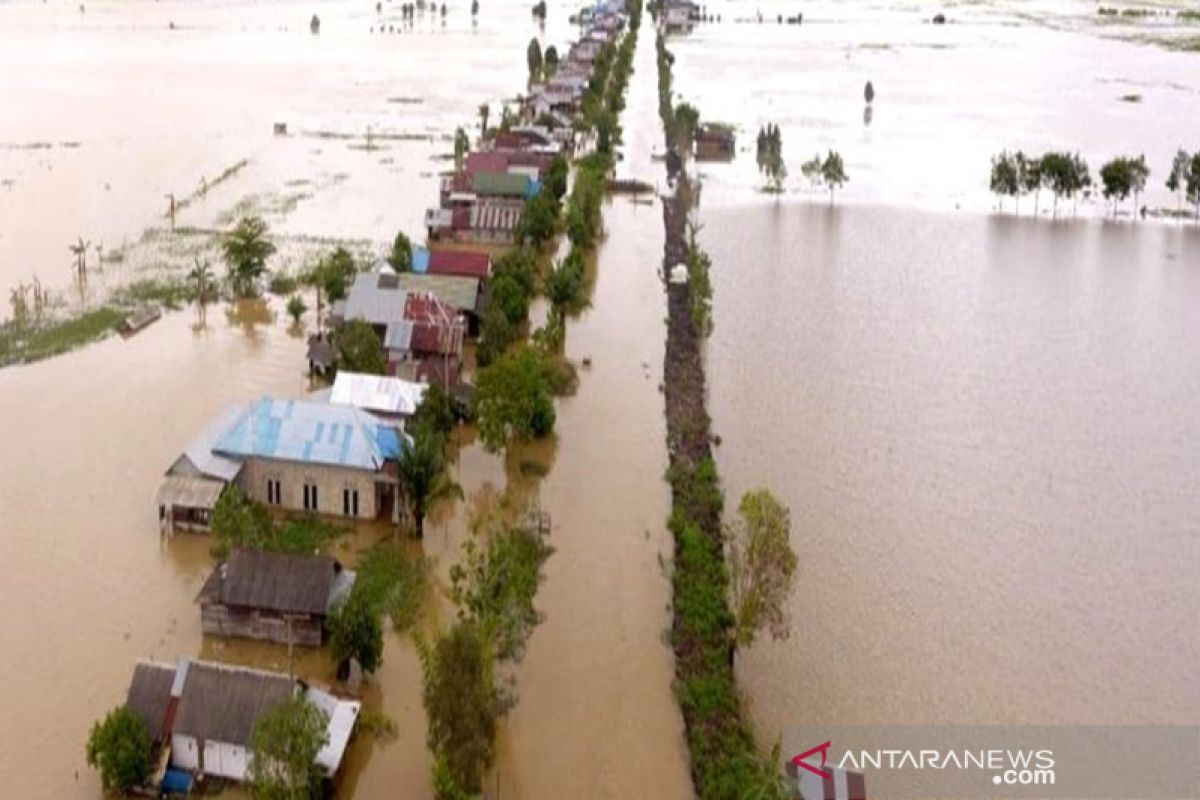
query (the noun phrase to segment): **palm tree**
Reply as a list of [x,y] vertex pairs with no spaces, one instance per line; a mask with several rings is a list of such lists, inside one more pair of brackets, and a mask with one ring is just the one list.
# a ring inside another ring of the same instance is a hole
[[414,527],[417,538],[423,538],[425,516],[430,509],[443,500],[464,498],[462,489],[450,476],[445,455],[444,441],[440,434],[419,426],[408,447],[404,448],[397,462],[399,484],[404,496],[405,503],[414,520]]
[[252,297],[255,290],[255,282],[266,272],[266,259],[275,252],[275,246],[268,237],[268,229],[266,224],[259,216],[243,217],[235,227],[225,238],[222,244],[230,278],[235,294],[239,297]]
[[194,265],[187,275],[189,281],[195,283],[195,300],[200,320],[204,321],[206,314],[206,305],[213,281],[213,274],[207,259],[202,262],[198,257],[194,257]]

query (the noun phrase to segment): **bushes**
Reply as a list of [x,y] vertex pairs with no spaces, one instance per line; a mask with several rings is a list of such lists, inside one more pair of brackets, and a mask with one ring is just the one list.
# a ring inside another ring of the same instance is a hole
[[481,440],[487,450],[495,452],[507,446],[509,441],[543,437],[552,432],[556,417],[552,396],[552,387],[556,372],[549,356],[533,348],[526,347],[502,356],[479,373],[473,402]]
[[102,722],[94,723],[86,747],[86,758],[89,765],[100,770],[102,783],[105,792],[124,794],[142,783],[151,770],[151,742],[144,723],[128,706],[122,705],[109,713]]
[[281,521],[275,520],[261,503],[245,498],[236,487],[231,486],[223,492],[214,510],[211,524],[212,540],[210,551],[215,558],[224,559],[233,548],[249,548],[281,553],[310,554],[324,547],[340,535],[342,530],[331,524],[310,515],[289,518]]

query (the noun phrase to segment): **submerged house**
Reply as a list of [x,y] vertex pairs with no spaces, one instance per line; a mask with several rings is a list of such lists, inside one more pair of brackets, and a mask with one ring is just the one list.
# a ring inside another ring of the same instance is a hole
[[254,753],[251,746],[254,729],[266,713],[299,694],[315,705],[326,716],[328,741],[315,758],[316,767],[330,780],[338,773],[361,710],[361,702],[341,699],[328,692],[279,673],[184,658],[175,665],[140,660],[136,665],[125,703],[144,722],[156,751],[157,771],[150,782],[155,786],[163,784],[164,773],[171,770],[244,782]]
[[186,530],[208,531],[213,510],[225,486],[236,485],[246,496],[274,508],[361,519],[396,517],[397,482],[391,462],[398,457],[407,440],[395,426],[389,425],[353,407],[309,401],[264,397],[250,405],[233,407],[216,419],[170,468],[158,493],[160,524],[169,531]]
[[247,638],[290,644],[319,647],[324,640],[326,618],[338,604],[346,598],[355,580],[355,573],[343,568],[339,562],[329,557],[298,555],[239,549],[218,565],[209,576],[196,599],[201,609],[201,627],[205,634]]
[[702,126],[695,136],[695,156],[698,160],[717,161],[726,161],[731,160],[735,157],[736,139],[733,130],[730,126],[708,123]]

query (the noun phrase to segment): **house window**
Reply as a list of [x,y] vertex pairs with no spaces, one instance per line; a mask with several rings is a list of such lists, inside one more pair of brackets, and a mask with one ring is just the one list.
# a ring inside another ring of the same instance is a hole
[[305,510],[313,511],[317,511],[319,507],[317,485],[305,483],[304,486],[304,506]]
[[281,505],[281,483],[279,479],[273,478],[267,479],[267,495],[268,503],[272,505]]
[[352,516],[357,517],[359,513],[359,494],[357,489],[345,488],[343,494],[343,514],[346,516]]

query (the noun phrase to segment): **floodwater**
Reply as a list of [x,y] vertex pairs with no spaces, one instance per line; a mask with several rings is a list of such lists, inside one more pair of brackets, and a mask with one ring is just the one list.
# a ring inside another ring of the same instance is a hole
[[[70,261],[65,247],[77,233],[111,244],[163,226],[161,194],[185,189],[245,158],[249,163],[180,213],[179,225],[214,226],[234,210],[262,210],[285,244],[278,261],[286,264],[294,240],[353,241],[380,252],[401,225],[415,234],[455,125],[474,125],[479,102],[512,96],[524,86],[526,42],[537,30],[524,3],[484,4],[476,27],[463,4],[441,21],[380,37],[369,4],[159,3],[90,4],[85,12],[25,3],[0,5],[0,91],[19,112],[0,119],[0,141],[80,141],[79,148],[0,148],[0,172],[16,178],[0,192],[0,282],[51,274],[43,265]],[[8,719],[0,728],[0,780],[14,797],[98,797],[98,777],[83,761],[90,724],[123,698],[135,659],[195,656],[286,670],[285,648],[202,638],[194,598],[212,564],[206,538],[159,536],[153,498],[163,471],[204,423],[228,405],[269,393],[295,397],[306,391],[304,339],[272,297],[264,310],[209,307],[207,327],[197,327],[192,309],[171,314],[130,340],[114,338],[45,362],[0,370],[0,557],[10,574],[0,595],[13,611],[0,631],[0,700]],[[616,199],[604,212],[610,237],[597,252],[593,307],[568,325],[568,355],[589,360],[576,394],[560,403],[556,438],[504,458],[488,455],[468,438],[457,456],[457,477],[469,497],[489,486],[535,493],[553,520],[553,547],[536,605],[545,615],[513,677],[518,704],[501,729],[498,764],[488,788],[506,797],[687,797],[690,793],[681,722],[671,691],[672,656],[662,634],[669,623],[666,455],[660,398],[663,302],[656,269],[662,247],[658,208]],[[359,737],[348,754],[340,792],[346,797],[431,797],[419,666],[410,637],[387,634],[383,667],[367,689],[365,702],[395,719],[399,735],[389,742]],[[653,180],[652,148],[657,138],[652,39],[643,39],[629,104],[626,165]],[[427,628],[445,619],[447,574],[467,534],[463,503],[431,518],[421,550],[434,561],[434,587]],[[168,246],[110,266],[99,283],[120,283],[144,269],[175,271],[191,266],[187,248],[168,238]],[[334,554],[348,561],[389,532],[367,526],[335,545]],[[328,682],[334,671],[326,652],[297,654],[297,674]],[[37,99],[60,91],[96,118],[88,123]],[[566,17],[552,9],[547,42],[566,42]],[[528,462],[550,468],[540,481],[525,474]],[[306,30],[313,10],[323,19],[319,38]],[[271,135],[275,120],[289,122],[288,138]],[[424,139],[377,138],[416,130]],[[358,137],[371,125],[374,151]]]
[[[706,118],[737,126],[739,157],[732,165],[702,165],[701,175],[709,178],[705,203],[752,202],[765,182],[756,170],[755,136],[760,127],[773,122],[781,128],[789,194],[823,198],[801,175],[802,162],[833,147],[842,154],[850,180],[839,196],[853,202],[873,202],[941,210],[990,211],[996,204],[988,189],[991,156],[1005,149],[1037,153],[1052,149],[1079,152],[1090,164],[1094,182],[1103,162],[1115,156],[1144,154],[1152,171],[1141,205],[1174,210],[1178,201],[1162,186],[1177,148],[1198,149],[1194,120],[1200,118],[1200,74],[1197,55],[1107,37],[1112,30],[1099,22],[1095,4],[1070,2],[894,3],[889,2],[733,3],[716,0],[705,7],[722,19],[669,42],[677,57],[674,88]],[[864,124],[864,85],[871,80],[875,93],[870,125]],[[1080,215],[1104,215],[1104,200],[1080,201]],[[791,15],[803,10],[803,25],[777,24],[777,14]],[[1038,210],[1045,216],[1052,214],[1052,195],[1044,190]],[[938,11],[948,15],[946,25],[929,24]],[[1034,200],[1023,198],[1021,213],[1033,214]],[[747,21],[760,8],[766,22]],[[1200,28],[1175,26],[1199,35]]]
[[[281,250],[271,267],[296,270],[335,241],[378,254],[401,227],[415,238],[449,155],[456,126],[478,133],[480,103],[491,104],[490,124],[499,121],[501,100],[511,100],[526,87],[525,45],[533,35],[562,49],[571,31],[565,14],[550,14],[543,32],[528,12],[528,4],[511,0],[484,3],[474,22],[467,2],[453,2],[445,17],[421,14],[410,27],[401,24],[399,3],[385,2],[377,15],[374,2],[189,2],[178,0],[84,3],[20,2],[0,2],[0,95],[6,102],[0,121],[0,290],[38,278],[51,289],[69,288],[73,258],[67,248],[80,237],[89,242],[93,294],[144,273],[186,273],[195,254],[210,258],[217,273],[224,271],[204,232],[229,228],[243,213],[260,213],[277,234]],[[186,234],[163,241],[144,234],[167,228],[168,193],[181,205],[175,222]],[[316,12],[323,22],[319,36],[309,33],[309,19]],[[287,136],[274,135],[275,123],[287,125]]]
[[[1098,220],[1100,203],[1081,203],[1079,220],[1049,221],[1049,196],[1041,198],[1042,219],[988,213],[987,157],[1002,147],[1078,149],[1094,163],[1118,151],[1146,152],[1154,170],[1148,204],[1175,206],[1160,184],[1173,148],[1195,141],[1193,120],[1200,117],[1200,58],[1098,37],[1083,23],[1045,28],[992,4],[954,6],[946,27],[924,24],[934,6],[806,5],[803,26],[736,24],[727,4],[722,22],[675,41],[677,90],[706,116],[741,125],[740,154],[733,165],[702,165],[701,239],[713,257],[715,331],[708,347],[710,410],[722,442],[717,455],[731,507],[743,491],[767,485],[792,509],[794,545],[800,560],[789,641],[759,643],[739,659],[739,679],[761,740],[769,743],[790,725],[821,723],[1196,723],[1200,718],[1200,592],[1199,413],[1193,400],[1200,390],[1200,230],[1189,224]],[[767,120],[780,123],[793,189],[780,200],[759,193],[753,155],[754,131]],[[799,161],[830,145],[843,151],[852,180],[835,205],[800,188]],[[878,93],[872,126],[862,126],[862,83],[871,78]],[[1118,101],[1125,92],[1141,92],[1141,104]]]

